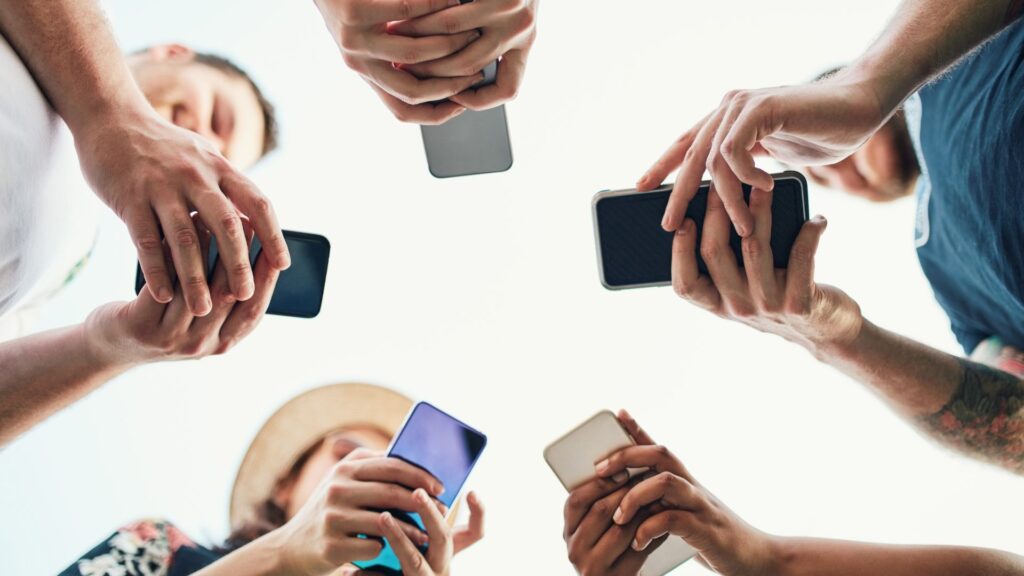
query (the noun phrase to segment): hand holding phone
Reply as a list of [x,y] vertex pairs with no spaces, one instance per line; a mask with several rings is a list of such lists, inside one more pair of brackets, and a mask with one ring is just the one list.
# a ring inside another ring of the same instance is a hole
[[[600,277],[603,285],[610,290],[671,285],[672,279],[673,243],[676,234],[662,229],[662,220],[672,189],[670,184],[648,192],[638,192],[634,189],[602,192],[594,196],[593,211]],[[806,180],[799,172],[776,173],[771,207],[770,246],[775,268],[787,268],[792,247],[803,225],[808,219],[808,201]],[[696,266],[698,275],[708,276],[708,267],[698,252],[704,233],[709,197],[710,182],[704,182],[688,206],[686,217],[694,222]],[[728,244],[740,267],[743,263],[740,237],[729,225]],[[743,187],[744,198],[749,202],[751,187]]]

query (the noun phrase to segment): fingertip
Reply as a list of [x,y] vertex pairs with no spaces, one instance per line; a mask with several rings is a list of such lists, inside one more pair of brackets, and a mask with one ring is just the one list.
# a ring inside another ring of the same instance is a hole
[[152,290],[150,293],[156,301],[162,304],[167,304],[173,300],[173,291],[169,287],[165,286],[161,286],[156,290],[157,294],[153,295]]

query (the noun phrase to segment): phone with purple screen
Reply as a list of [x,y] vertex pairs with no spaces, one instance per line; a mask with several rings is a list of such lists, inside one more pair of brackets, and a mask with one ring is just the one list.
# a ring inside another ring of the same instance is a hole
[[[388,456],[401,459],[430,473],[443,483],[445,492],[437,499],[451,509],[486,445],[486,436],[428,403],[420,402],[414,406],[401,430],[393,441]],[[383,551],[374,560],[353,562],[359,568],[387,576],[402,574],[400,564],[389,543],[385,539]],[[409,522],[424,530],[424,525],[418,514],[392,510],[391,512],[397,520]]]

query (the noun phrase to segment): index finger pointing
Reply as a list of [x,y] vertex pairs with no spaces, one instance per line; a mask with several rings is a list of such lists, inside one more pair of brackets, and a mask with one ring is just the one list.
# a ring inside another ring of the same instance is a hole
[[262,246],[262,252],[266,254],[272,267],[279,270],[287,269],[291,263],[289,251],[272,205],[269,199],[250,181],[242,175],[236,172],[224,176],[220,182],[221,190],[249,220]]

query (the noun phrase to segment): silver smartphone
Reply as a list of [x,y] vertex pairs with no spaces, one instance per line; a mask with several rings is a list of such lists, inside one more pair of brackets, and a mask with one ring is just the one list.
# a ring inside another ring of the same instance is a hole
[[[560,438],[551,443],[544,451],[544,458],[568,492],[597,477],[594,465],[612,454],[636,443],[611,411],[606,410],[596,414]],[[663,576],[695,556],[698,552],[680,537],[670,537],[649,555],[637,576]],[[647,473],[647,469],[629,469],[631,476]]]
[[[443,124],[435,126],[420,126],[430,174],[438,178],[445,178],[506,171],[511,168],[513,160],[505,107],[503,105],[484,111],[468,110]],[[492,83],[496,76],[497,62],[493,62],[484,69],[484,78],[478,86]]]

